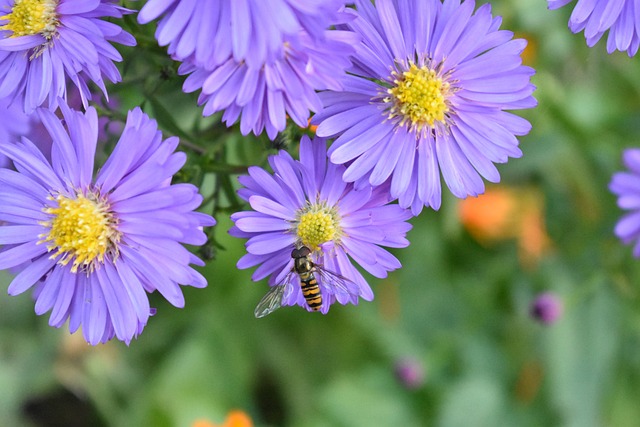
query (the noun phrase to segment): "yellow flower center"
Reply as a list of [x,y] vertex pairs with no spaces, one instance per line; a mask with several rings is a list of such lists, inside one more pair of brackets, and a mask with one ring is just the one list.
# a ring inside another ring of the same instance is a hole
[[402,126],[407,125],[414,130],[421,131],[427,128],[432,129],[437,122],[445,123],[445,116],[449,109],[447,102],[450,92],[450,84],[439,77],[437,71],[426,66],[419,67],[412,62],[409,69],[401,74],[394,71],[392,75],[395,86],[387,90],[388,95],[383,101],[391,104],[388,110],[389,118],[394,119]]
[[120,238],[120,234],[115,227],[116,221],[109,209],[106,201],[91,193],[86,196],[79,192],[75,198],[59,195],[55,199],[59,207],[48,207],[43,209],[44,212],[53,216],[50,220],[41,224],[50,228],[49,234],[41,236],[42,240],[38,243],[47,243],[48,252],[55,251],[51,258],[62,255],[58,263],[65,266],[72,261],[71,271],[75,273],[80,268],[89,272],[94,270],[97,262],[104,263],[105,254],[110,253],[116,258],[118,253],[116,244]]
[[10,13],[0,17],[0,20],[6,20],[9,22],[4,25],[0,26],[0,30],[8,30],[14,33],[9,37],[16,37],[39,34],[50,40],[55,33],[59,22],[57,18],[56,9],[58,2],[57,0],[16,0]]
[[309,204],[299,211],[297,217],[297,226],[295,230],[297,236],[301,243],[313,251],[318,250],[320,244],[334,240],[338,240],[341,235],[340,219],[336,210],[327,206],[323,203]]

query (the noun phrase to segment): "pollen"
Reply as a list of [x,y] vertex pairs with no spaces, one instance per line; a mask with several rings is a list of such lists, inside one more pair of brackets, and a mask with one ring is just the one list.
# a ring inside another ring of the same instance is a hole
[[313,251],[318,250],[320,244],[330,241],[336,241],[341,235],[340,220],[336,210],[327,206],[323,203],[308,204],[298,212],[297,219],[297,226],[295,231],[300,243]]
[[450,84],[438,75],[437,71],[426,66],[419,67],[411,62],[409,69],[401,73],[393,71],[392,75],[394,87],[387,89],[387,96],[383,97],[384,102],[390,104],[388,111],[389,118],[396,121],[401,126],[408,126],[411,130],[421,131],[432,128],[438,123],[445,123],[446,115],[449,111],[449,107],[447,101],[450,94]]
[[117,255],[117,244],[120,236],[115,226],[116,222],[108,207],[108,203],[91,192],[86,195],[79,193],[75,198],[59,195],[54,199],[57,203],[57,207],[47,207],[42,210],[53,217],[49,220],[40,224],[50,228],[50,233],[39,236],[43,239],[38,243],[46,243],[48,251],[53,253],[50,258],[61,256],[58,263],[62,265],[72,264],[71,271],[75,273],[79,268],[83,271],[93,271],[98,263],[103,263],[107,254]]
[[0,20],[9,21],[4,25],[0,26],[0,30],[7,30],[13,33],[10,37],[16,37],[41,34],[44,38],[51,39],[55,33],[59,23],[57,16],[56,9],[58,2],[57,0],[16,0],[9,14],[0,16]]

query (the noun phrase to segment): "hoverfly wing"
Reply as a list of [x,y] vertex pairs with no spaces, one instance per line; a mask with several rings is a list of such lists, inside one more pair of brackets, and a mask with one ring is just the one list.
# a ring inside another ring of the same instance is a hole
[[351,280],[341,275],[326,269],[322,265],[315,264],[315,272],[322,282],[325,287],[332,289],[335,294],[342,294],[357,298],[359,297],[359,294],[351,288],[359,289],[357,284]]
[[291,290],[285,294],[285,292],[289,286],[295,271],[290,271],[280,283],[271,287],[258,304],[255,309],[254,312],[256,318],[261,318],[266,316],[281,307],[282,303],[286,297],[290,295]]
[[284,291],[286,287],[286,284],[281,284],[283,285],[273,286],[269,290],[260,301],[256,307],[254,313],[256,318],[261,318],[266,316],[281,307],[283,299]]

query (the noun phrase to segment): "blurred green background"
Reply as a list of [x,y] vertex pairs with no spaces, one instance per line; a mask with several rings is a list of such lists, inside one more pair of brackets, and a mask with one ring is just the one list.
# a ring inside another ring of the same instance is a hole
[[[533,132],[520,140],[524,156],[499,167],[504,184],[516,197],[516,216],[533,204],[542,222],[536,233],[487,238],[469,232],[460,219],[460,202],[447,195],[439,212],[426,210],[414,220],[408,249],[394,251],[404,266],[384,280],[369,278],[377,299],[357,306],[334,306],[326,317],[295,307],[282,309],[263,319],[255,319],[252,311],[268,286],[250,281],[251,271],[238,271],[234,265],[244,252],[243,241],[228,237],[229,214],[240,207],[231,192],[237,185],[233,172],[251,164],[265,164],[266,155],[276,152],[266,139],[240,138],[237,128],[227,131],[217,117],[202,119],[194,96],[179,93],[182,78],[174,76],[176,67],[154,43],[152,25],[140,28],[130,16],[125,23],[139,38],[140,48],[124,50],[124,83],[109,89],[122,105],[120,111],[103,111],[117,119],[130,107],[140,104],[158,120],[164,132],[205,148],[203,154],[184,146],[191,160],[178,179],[201,183],[204,195],[212,195],[204,210],[215,209],[218,223],[213,232],[217,248],[204,271],[210,282],[207,289],[184,288],[187,308],[177,310],[157,295],[149,296],[157,310],[142,335],[128,347],[118,341],[90,348],[79,335],[48,327],[48,316],[36,317],[30,295],[0,296],[0,426],[193,426],[197,419],[220,425],[232,408],[246,412],[257,426],[577,426],[638,426],[640,415],[640,264],[611,232],[621,213],[607,187],[613,172],[620,170],[622,149],[640,144],[640,61],[621,53],[607,55],[604,42],[589,50],[582,34],[572,35],[566,27],[571,8],[548,12],[544,0],[492,1],[494,14],[504,16],[503,27],[531,41],[526,61],[536,69],[538,108],[521,113],[533,123]],[[544,291],[553,291],[564,303],[564,314],[554,325],[543,326],[528,314],[534,297]],[[416,371],[417,381],[407,385],[395,372],[402,362]],[[547,242],[531,254],[523,250],[533,237]],[[0,278],[6,289],[11,277],[4,273]]]

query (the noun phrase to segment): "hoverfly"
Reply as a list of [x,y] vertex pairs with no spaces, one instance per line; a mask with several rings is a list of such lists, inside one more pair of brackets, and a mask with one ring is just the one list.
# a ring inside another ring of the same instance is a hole
[[313,262],[311,256],[311,250],[304,245],[299,248],[295,248],[290,255],[294,261],[294,265],[291,270],[280,283],[270,288],[266,295],[262,298],[255,309],[254,313],[257,318],[261,318],[271,313],[281,307],[284,300],[291,292],[292,281],[296,275],[299,277],[301,289],[304,297],[308,305],[312,311],[318,311],[322,308],[323,297],[317,281],[316,274],[321,279],[323,286],[330,288],[337,294],[344,294],[357,297],[359,295],[351,291],[348,284],[358,287],[354,282],[342,276],[325,269],[320,265]]

